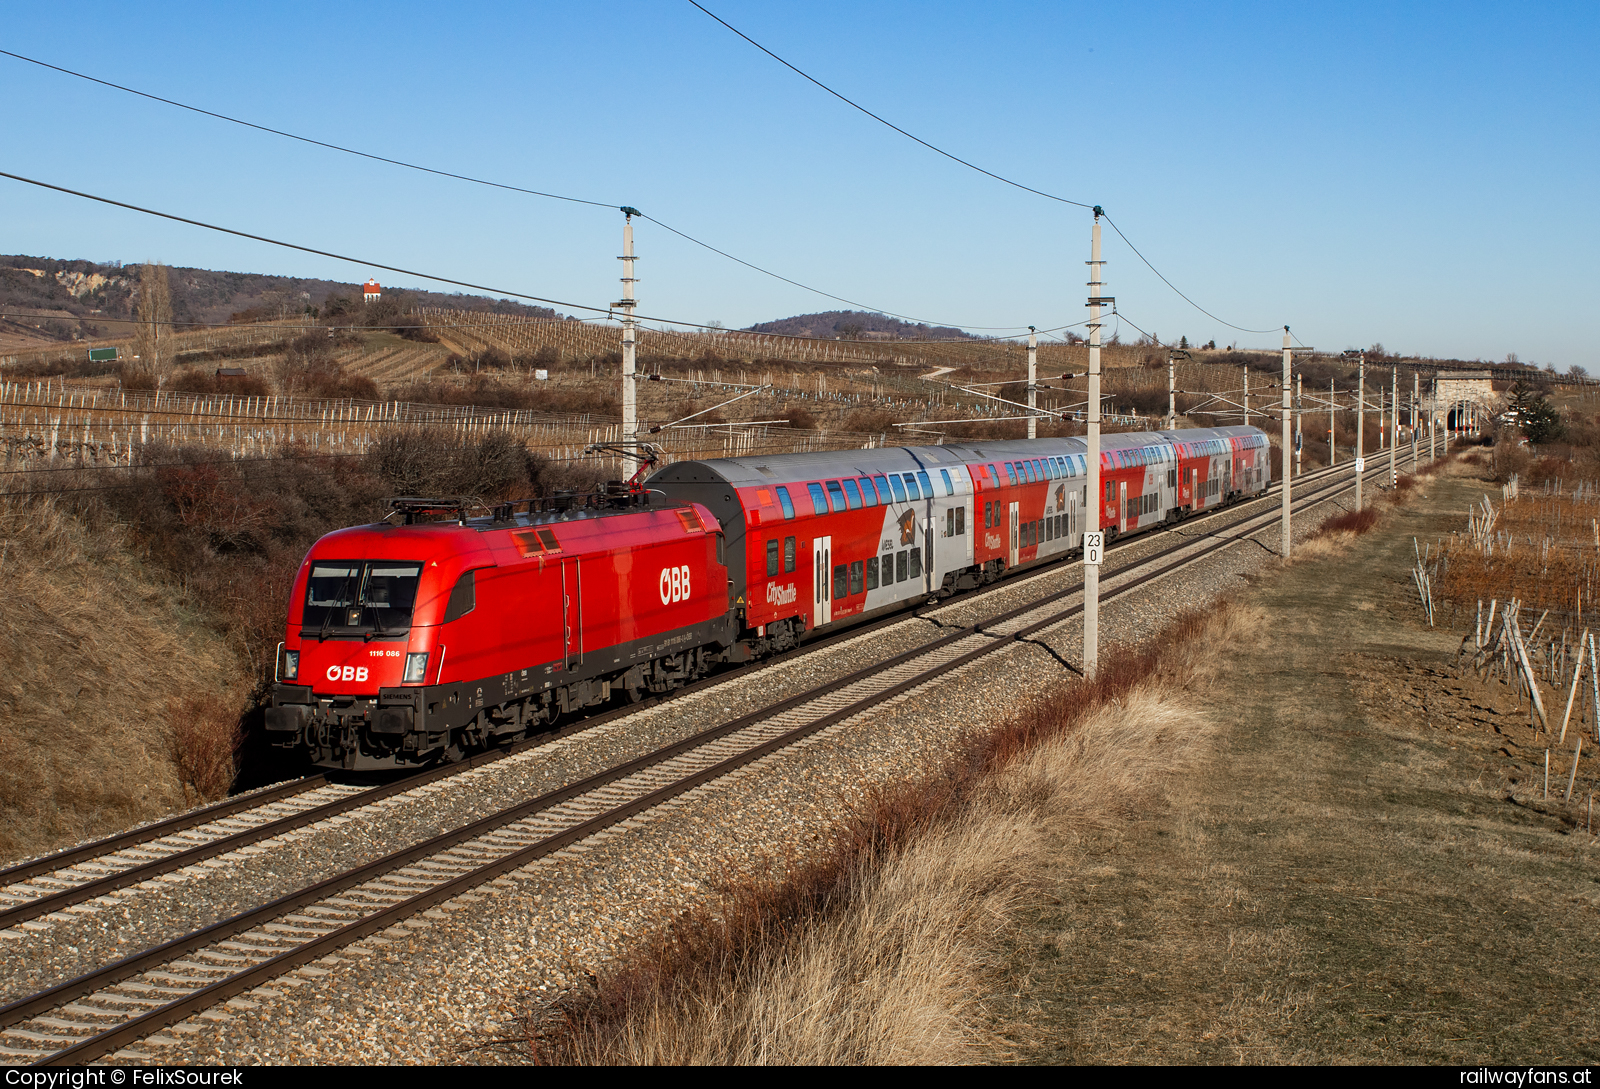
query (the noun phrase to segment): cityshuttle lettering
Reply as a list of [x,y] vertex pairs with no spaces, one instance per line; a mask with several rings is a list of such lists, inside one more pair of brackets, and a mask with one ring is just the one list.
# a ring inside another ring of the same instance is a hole
[[766,592],[766,600],[768,604],[779,605],[786,605],[795,601],[798,595],[796,587],[793,583],[781,586],[769,583]]

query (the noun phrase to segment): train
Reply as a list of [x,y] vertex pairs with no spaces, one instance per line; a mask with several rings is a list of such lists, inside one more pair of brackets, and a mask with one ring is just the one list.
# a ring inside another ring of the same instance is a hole
[[382,522],[330,532],[311,548],[296,576],[263,723],[270,742],[327,769],[393,769],[461,759],[473,751],[520,739],[610,701],[665,693],[722,667],[786,651],[817,635],[994,582],[1010,573],[1079,553],[1091,500],[1109,542],[1264,492],[1271,482],[1267,435],[1254,427],[1107,434],[1101,438],[1101,494],[1087,495],[1087,441],[1066,437],[727,458],[667,464],[643,479],[501,505],[475,518],[464,501],[395,498]]

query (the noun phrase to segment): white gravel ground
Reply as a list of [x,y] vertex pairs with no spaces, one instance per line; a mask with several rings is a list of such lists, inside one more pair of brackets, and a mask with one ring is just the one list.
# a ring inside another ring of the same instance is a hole
[[[648,930],[742,871],[768,871],[828,840],[840,813],[875,787],[926,768],[951,751],[966,730],[998,724],[1031,694],[1070,681],[1072,675],[1042,646],[1015,645],[688,795],[665,808],[506,877],[129,1048],[118,1058],[169,1063],[494,1063],[521,1060],[517,1049],[483,1046],[504,1033],[530,1001],[579,984]],[[0,990],[10,997],[77,974],[132,943],[181,933],[365,859],[391,851],[518,799],[535,795],[937,637],[940,629],[926,620],[906,620],[723,686],[654,708],[439,784],[421,796],[390,799],[330,826],[297,832],[97,904],[68,918],[52,917],[49,943],[8,941],[0,949]],[[1102,607],[1102,644],[1139,641],[1160,629],[1178,612],[1208,602],[1277,562],[1268,548],[1243,543]],[[958,627],[1054,586],[1070,601],[1082,569],[1073,563],[933,612],[942,624]],[[1172,544],[1171,532],[1134,540],[1103,570],[1102,587],[1115,587],[1115,569]],[[1080,659],[1081,627],[1075,618],[1037,637],[1074,666]],[[1326,504],[1296,520],[1300,538],[1344,504]],[[1276,549],[1276,524],[1254,536]]]

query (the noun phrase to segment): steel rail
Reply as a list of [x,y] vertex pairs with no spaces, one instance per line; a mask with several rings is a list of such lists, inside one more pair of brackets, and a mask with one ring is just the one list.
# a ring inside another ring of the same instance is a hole
[[[477,754],[463,761],[418,772],[400,780],[212,840],[0,910],[0,929],[5,929],[228,852],[298,829],[512,755],[721,683],[749,678],[748,668],[704,678],[672,692],[606,711],[506,747]],[[0,871],[0,887],[18,884],[206,823],[247,812],[327,784],[329,777],[322,773],[188,813]],[[756,669],[791,661],[805,654],[911,618],[926,618],[915,608],[839,629],[754,665]],[[998,581],[963,594],[959,601],[939,601],[936,605],[968,604],[992,592],[1017,587],[1073,558],[1074,549],[1017,570],[1021,578]],[[1186,518],[1174,526],[1241,512],[1244,506],[1267,499],[1282,485],[1274,485],[1257,497]],[[1122,538],[1107,550],[1120,550],[1138,542],[1140,533]],[[1313,481],[1334,469],[1322,469],[1301,478]]]
[[[1007,634],[982,630],[1035,611],[1059,595],[1054,594],[1017,607],[949,635],[601,773],[291,895],[0,1009],[0,1024],[8,1027],[56,1006],[231,935],[247,930],[338,892],[597,789],[840,690],[860,680],[880,677],[893,667],[975,635],[1000,636],[726,759],[404,900],[299,945],[44,1058],[48,1064],[82,1061],[104,1053],[349,943],[607,828],[917,687],[937,681],[951,671],[1063,621],[1082,611],[1082,603],[1059,610]],[[1142,568],[1175,551],[1193,549],[1192,554],[1123,582],[1106,593],[1111,599],[1222,550],[1271,525],[1278,515],[1269,511],[1246,518],[1236,536],[1211,535],[1212,541],[1190,539],[1138,563]],[[1348,490],[1351,482],[1336,483],[1300,498],[1301,510]]]

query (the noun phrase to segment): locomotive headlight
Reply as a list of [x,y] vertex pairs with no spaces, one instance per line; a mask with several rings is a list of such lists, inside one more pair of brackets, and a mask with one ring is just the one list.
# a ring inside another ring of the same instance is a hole
[[282,678],[287,681],[297,680],[300,651],[283,651]]
[[428,652],[408,653],[403,678],[403,683],[420,683],[424,680],[429,656]]

